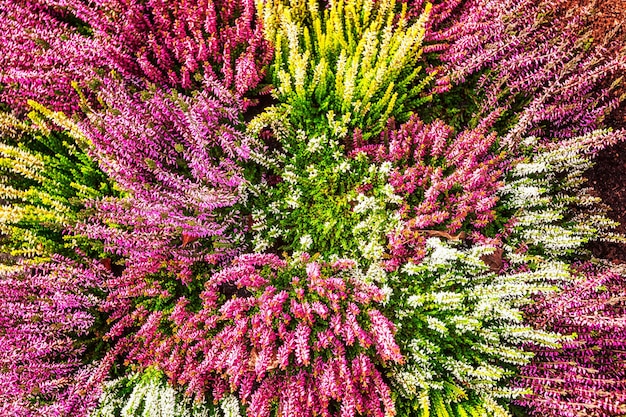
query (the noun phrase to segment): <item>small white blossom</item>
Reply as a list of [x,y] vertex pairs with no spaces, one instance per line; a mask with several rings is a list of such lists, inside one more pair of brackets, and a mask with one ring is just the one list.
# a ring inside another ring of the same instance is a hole
[[304,251],[308,250],[312,245],[313,241],[312,237],[308,234],[307,234],[300,237],[299,242],[302,249]]

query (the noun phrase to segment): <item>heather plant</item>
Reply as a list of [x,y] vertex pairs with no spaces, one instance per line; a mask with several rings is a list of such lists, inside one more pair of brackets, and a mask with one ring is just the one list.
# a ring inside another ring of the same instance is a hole
[[398,220],[387,237],[385,268],[395,269],[407,261],[418,262],[424,256],[426,239],[430,236],[440,236],[455,240],[462,240],[466,237],[474,241],[483,241],[486,234],[493,234],[485,228],[503,220],[497,212],[497,191],[503,184],[503,171],[506,167],[505,152],[495,150],[496,135],[488,132],[493,120],[485,119],[481,126],[458,133],[439,119],[426,125],[416,116],[412,116],[409,121],[396,128],[391,123],[383,133],[378,143],[364,143],[360,134],[354,135],[352,155],[366,154],[373,163],[391,164],[388,181],[399,204],[394,207],[395,216]]
[[[278,253],[285,251],[320,253],[329,256],[347,257],[360,260],[360,264],[379,261],[385,251],[386,237],[399,222],[392,210],[402,202],[388,182],[391,167],[389,163],[375,164],[364,154],[354,158],[348,157],[337,136],[324,134],[312,137],[302,130],[297,130],[289,123],[285,123],[271,109],[249,123],[248,130],[253,137],[275,135],[281,146],[281,150],[252,153],[251,158],[263,169],[265,177],[263,182],[251,177],[248,182],[250,221],[250,239],[256,252],[271,251]],[[281,178],[278,183],[271,178]]]
[[[118,326],[138,328],[137,332],[126,337],[126,345],[131,346],[126,358],[144,366],[158,366],[174,384],[185,386],[188,394],[220,400],[232,392],[239,398],[250,416],[289,415],[327,415],[338,413],[348,416],[394,415],[394,407],[390,391],[379,368],[403,361],[393,337],[394,327],[378,310],[383,295],[378,288],[353,277],[354,261],[338,260],[333,263],[318,261],[305,254],[293,259],[283,260],[272,254],[247,254],[236,258],[230,266],[198,278],[204,281],[203,292],[177,298],[174,308],[163,309],[140,306]],[[108,308],[126,305],[111,298]],[[151,296],[157,298],[172,296],[162,293]],[[200,306],[194,299],[199,296]],[[117,285],[125,285],[122,279]]]
[[576,337],[562,345],[560,349],[535,348],[532,363],[523,368],[517,385],[531,387],[533,392],[516,402],[527,406],[533,416],[576,416],[581,415],[603,417],[625,415],[626,411],[626,357],[625,349],[626,331],[625,315],[626,311],[626,288],[623,272],[611,271],[604,266],[594,266],[588,263],[580,266],[577,278],[566,287],[563,292],[543,297],[527,309],[526,314],[535,326],[550,329],[567,334],[574,333]]
[[238,96],[242,96],[255,89],[264,76],[264,67],[271,58],[271,47],[263,38],[263,30],[257,18],[253,1],[218,0],[194,4],[184,0],[174,2],[168,1],[110,1],[87,2],[77,0],[65,2],[63,11],[88,24],[95,38],[119,57],[115,64],[124,76],[142,76],[147,81],[163,87],[193,91],[201,90],[205,81],[219,82]]
[[79,124],[93,147],[92,151],[103,170],[125,194],[96,201],[90,207],[92,215],[76,227],[76,232],[104,242],[104,251],[122,258],[128,273],[141,282],[144,274],[159,271],[163,264],[183,282],[192,279],[191,264],[202,261],[213,264],[240,251],[242,231],[241,221],[242,215],[234,206],[240,202],[239,190],[243,181],[243,171],[239,164],[249,153],[247,137],[237,129],[241,112],[241,102],[219,85],[207,84],[204,91],[191,97],[158,90],[134,93],[122,83],[111,82],[103,87],[100,98],[104,108],[100,111],[89,113],[89,119]]
[[301,2],[257,1],[259,13],[262,17],[266,37],[274,46],[276,52],[271,67],[271,79],[276,89],[274,95],[283,105],[287,115],[294,125],[311,135],[330,134],[344,136],[356,128],[362,130],[365,140],[381,132],[390,117],[404,122],[413,110],[430,99],[427,87],[433,82],[434,76],[427,73],[421,64],[421,48],[430,6],[426,5],[418,20],[409,18],[406,4],[398,6],[394,0],[373,1],[369,0],[343,0],[330,3],[327,9],[320,10],[317,1]]
[[598,143],[606,143],[618,136],[623,136],[625,132],[596,131],[570,141],[562,141],[557,144],[540,144],[538,138],[531,137],[522,142],[521,151],[528,156],[518,162],[509,173],[506,185],[500,191],[504,204],[512,213],[512,220],[508,227],[509,246],[521,248],[517,253],[518,257],[535,263],[545,259],[566,261],[588,256],[585,244],[596,239],[613,240],[624,240],[610,230],[618,224],[608,218],[599,204],[600,199],[592,195],[589,188],[584,187],[585,180],[582,174],[592,166],[588,155],[593,153]]
[[79,111],[80,94],[75,88],[85,91],[92,98],[91,90],[98,89],[104,76],[112,71],[125,80],[143,88],[151,84],[177,89],[189,93],[201,89],[206,80],[218,81],[241,97],[256,89],[264,77],[265,67],[271,58],[271,46],[264,40],[262,27],[256,17],[254,2],[222,0],[192,4],[184,0],[175,2],[167,1],[108,1],[86,2],[81,0],[61,1],[16,1],[5,0],[0,8],[0,27],[4,35],[0,44],[0,86],[0,101],[16,112],[28,112],[27,99],[33,99],[52,109],[72,113]]
[[[8,353],[0,358],[0,410],[9,415],[108,416],[316,416],[509,416],[509,404],[516,400],[538,415],[623,415],[623,278],[576,262],[589,256],[584,245],[595,239],[619,239],[581,176],[595,150],[624,138],[624,132],[594,130],[617,102],[610,78],[624,67],[622,52],[593,46],[580,30],[585,18],[560,15],[562,2],[491,0],[446,1],[342,0],[325,3],[269,0],[209,2],[26,0],[1,4],[0,100],[13,114],[23,114],[27,98],[34,98],[69,117],[37,107],[28,123],[2,113],[2,188],[7,202],[0,218],[7,248],[38,263],[14,265],[0,279],[0,342]],[[272,90],[273,106],[250,111],[254,103]]]
[[0,44],[0,102],[4,111],[9,110],[15,113],[24,114],[31,110],[27,100],[34,100],[53,110],[71,113],[78,110],[78,95],[71,85],[72,81],[79,81],[83,84],[92,80],[94,68],[102,67],[107,57],[111,59],[113,55],[111,51],[98,44],[97,40],[89,36],[90,30],[88,26],[79,23],[75,25],[63,18],[64,14],[59,9],[40,1],[22,1],[2,0],[0,8],[0,29],[3,34]]
[[87,267],[65,258],[56,256],[51,262],[4,273],[0,277],[0,301],[3,307],[0,311],[0,347],[3,353],[0,357],[0,413],[7,416],[42,417],[53,416],[85,415],[97,403],[100,383],[106,376],[111,357],[105,354],[103,360],[90,360],[88,356],[94,353],[87,350],[88,342],[94,335],[93,327],[96,320],[94,312],[101,300],[94,295],[94,291],[104,283],[105,270],[97,264]]
[[77,222],[87,201],[116,193],[111,183],[97,165],[87,154],[87,141],[77,130],[76,126],[61,115],[55,114],[32,102],[34,109],[30,114],[29,123],[20,121],[8,114],[3,114],[0,128],[3,138],[0,150],[0,166],[3,172],[0,178],[0,197],[3,201],[0,211],[0,231],[4,236],[0,242],[0,251],[16,259],[28,260],[34,263],[45,261],[54,253],[73,257],[77,246],[97,254],[96,246],[79,237],[66,234],[68,227]]
[[[452,85],[459,85],[471,80],[474,91],[470,95],[463,95],[464,99],[479,97],[474,121],[495,111],[504,111],[499,130],[503,135],[503,143],[513,147],[526,136],[549,137],[555,140],[578,136],[599,128],[605,116],[619,104],[620,98],[616,92],[620,80],[619,75],[626,64],[624,52],[609,38],[594,44],[585,29],[586,22],[594,18],[590,10],[575,9],[576,16],[564,11],[565,1],[543,1],[475,0],[455,10],[445,24],[441,23],[432,38],[445,45],[437,61],[444,67]],[[444,8],[444,15],[449,16],[448,9]]]
[[426,254],[419,264],[407,262],[399,271],[387,274],[379,271],[372,276],[389,296],[383,312],[399,327],[396,337],[407,362],[395,368],[390,375],[396,390],[396,406],[400,416],[448,416],[483,415],[508,416],[506,403],[522,393],[521,389],[508,387],[508,383],[516,368],[529,362],[531,356],[524,344],[554,347],[558,346],[558,336],[534,329],[524,322],[520,306],[529,303],[531,294],[554,290],[557,282],[567,280],[568,272],[565,265],[549,264],[532,271],[496,274],[484,261],[501,249],[493,246],[474,245],[466,249],[458,242],[446,242],[433,237],[426,242]]

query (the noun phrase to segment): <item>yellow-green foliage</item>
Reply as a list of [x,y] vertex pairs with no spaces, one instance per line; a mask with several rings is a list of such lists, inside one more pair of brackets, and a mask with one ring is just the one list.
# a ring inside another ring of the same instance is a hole
[[[86,154],[84,148],[88,143],[81,138],[75,125],[61,114],[53,113],[33,103],[34,111],[30,113],[28,122],[23,122],[8,114],[0,114],[0,253],[7,254],[14,260],[23,259],[38,262],[46,260],[52,253],[71,254],[75,246],[79,246],[76,237],[64,236],[64,230],[76,221],[79,211],[83,209],[85,200],[95,198],[110,193],[111,189],[105,176]],[[57,129],[63,127],[63,132]]]
[[333,133],[339,136],[347,134],[352,127],[362,129],[365,140],[380,133],[390,117],[402,121],[422,103],[431,98],[425,91],[434,75],[427,75],[420,65],[425,24],[430,10],[430,3],[426,7],[420,18],[414,21],[408,18],[406,2],[399,6],[395,0],[333,0],[325,10],[319,11],[318,0],[257,0],[258,12],[262,16],[266,38],[275,45],[275,56],[271,72],[278,100],[286,104],[290,118],[299,127],[311,133]]

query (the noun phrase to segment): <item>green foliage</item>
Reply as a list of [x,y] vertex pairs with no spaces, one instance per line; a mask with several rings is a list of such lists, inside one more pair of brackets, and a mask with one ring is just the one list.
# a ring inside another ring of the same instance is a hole
[[[400,201],[400,197],[394,194],[393,187],[387,182],[392,166],[390,162],[379,164],[374,163],[363,153],[352,159],[346,155],[343,147],[335,136],[323,134],[311,137],[302,130],[296,130],[287,123],[281,123],[273,107],[250,123],[249,131],[254,135],[267,126],[273,126],[274,133],[280,137],[282,149],[271,154],[252,155],[259,165],[266,165],[274,175],[281,177],[282,181],[272,186],[264,185],[250,187],[250,192],[254,194],[254,206],[247,209],[251,212],[251,237],[254,251],[261,252],[271,249],[276,253],[298,251],[358,259],[367,264],[381,260],[387,243],[387,236],[397,224],[399,218],[394,212]],[[255,179],[250,179],[249,184],[255,183]]]
[[72,257],[76,247],[89,251],[96,250],[94,246],[79,237],[64,234],[68,227],[76,222],[85,206],[85,201],[99,198],[115,192],[106,176],[86,153],[87,143],[74,124],[61,114],[51,112],[32,102],[34,109],[29,115],[29,123],[22,122],[7,114],[3,114],[0,123],[0,132],[2,139],[0,145],[0,198],[3,204],[0,208],[0,233],[4,235],[0,243],[0,252],[8,254],[14,259],[27,259],[33,262],[45,261],[53,253]]
[[276,87],[275,95],[288,109],[289,116],[297,127],[312,135],[327,133],[344,136],[354,127],[364,131],[364,140],[377,136],[391,117],[401,122],[405,121],[414,110],[432,97],[425,91],[435,74],[426,74],[421,65],[422,43],[430,7],[429,2],[419,19],[412,21],[407,15],[407,4],[397,5],[396,0],[342,0],[331,2],[328,8],[320,12],[317,0],[301,1],[279,0],[257,1],[267,39],[275,45],[275,56],[271,71],[272,81]]

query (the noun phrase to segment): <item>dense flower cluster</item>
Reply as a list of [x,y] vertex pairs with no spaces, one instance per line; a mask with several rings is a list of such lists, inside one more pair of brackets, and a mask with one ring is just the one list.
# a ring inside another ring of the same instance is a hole
[[20,416],[85,415],[97,404],[101,384],[107,374],[105,365],[112,358],[106,358],[87,364],[83,362],[84,356],[93,354],[87,351],[88,344],[95,318],[90,311],[99,305],[100,301],[95,294],[104,281],[103,268],[87,268],[67,259],[55,258],[52,262],[35,267],[25,267],[21,270],[3,274],[0,283],[0,299],[4,307],[0,313],[0,321],[3,330],[0,336],[0,346],[3,352],[0,362],[0,410],[3,415]]
[[535,325],[554,329],[566,334],[575,333],[577,337],[564,343],[560,349],[538,349],[532,363],[524,368],[521,375],[524,384],[533,388],[533,394],[521,400],[521,404],[532,404],[534,415],[555,416],[574,416],[578,415],[601,416],[623,415],[626,411],[626,352],[625,348],[626,332],[626,322],[624,318],[626,310],[626,294],[623,276],[611,271],[599,271],[592,265],[586,264],[581,267],[580,276],[560,294],[543,298],[526,312]]
[[[144,303],[133,316],[135,323],[124,323],[128,326],[141,325],[132,342],[128,358],[138,364],[160,367],[169,377],[172,382],[186,386],[186,391],[200,397],[210,394],[217,401],[233,390],[243,403],[247,404],[249,415],[269,417],[274,402],[285,415],[328,415],[334,406],[340,407],[344,416],[393,414],[391,394],[376,366],[403,361],[393,337],[393,325],[375,307],[384,295],[374,286],[365,284],[350,276],[349,271],[355,267],[354,262],[339,260],[330,266],[314,261],[305,254],[289,263],[273,255],[247,254],[234,259],[231,266],[207,277],[201,293],[179,298],[169,314],[162,310],[150,311],[153,304]],[[159,294],[159,298],[167,298],[171,294]],[[193,308],[198,301],[201,308]]]
[[207,80],[218,81],[241,97],[256,88],[264,76],[264,67],[271,59],[271,45],[264,39],[262,27],[257,22],[254,1],[219,0],[192,4],[187,1],[86,1],[29,0],[23,1],[3,0],[0,10],[0,27],[4,35],[0,45],[3,52],[0,62],[0,83],[12,86],[0,93],[1,100],[17,110],[25,110],[26,99],[34,99],[56,110],[77,111],[79,93],[75,89],[99,89],[101,75],[113,71],[142,88],[155,84],[188,91],[198,91]]
[[0,230],[0,414],[30,417],[365,416],[508,417],[523,410],[524,415],[609,417],[626,414],[625,274],[590,256],[584,245],[596,239],[621,240],[582,176],[597,149],[625,139],[626,132],[601,129],[604,116],[618,105],[616,74],[626,68],[626,55],[614,39],[594,44],[582,31],[588,15],[567,15],[563,0],[331,0],[174,0],[0,0]]

